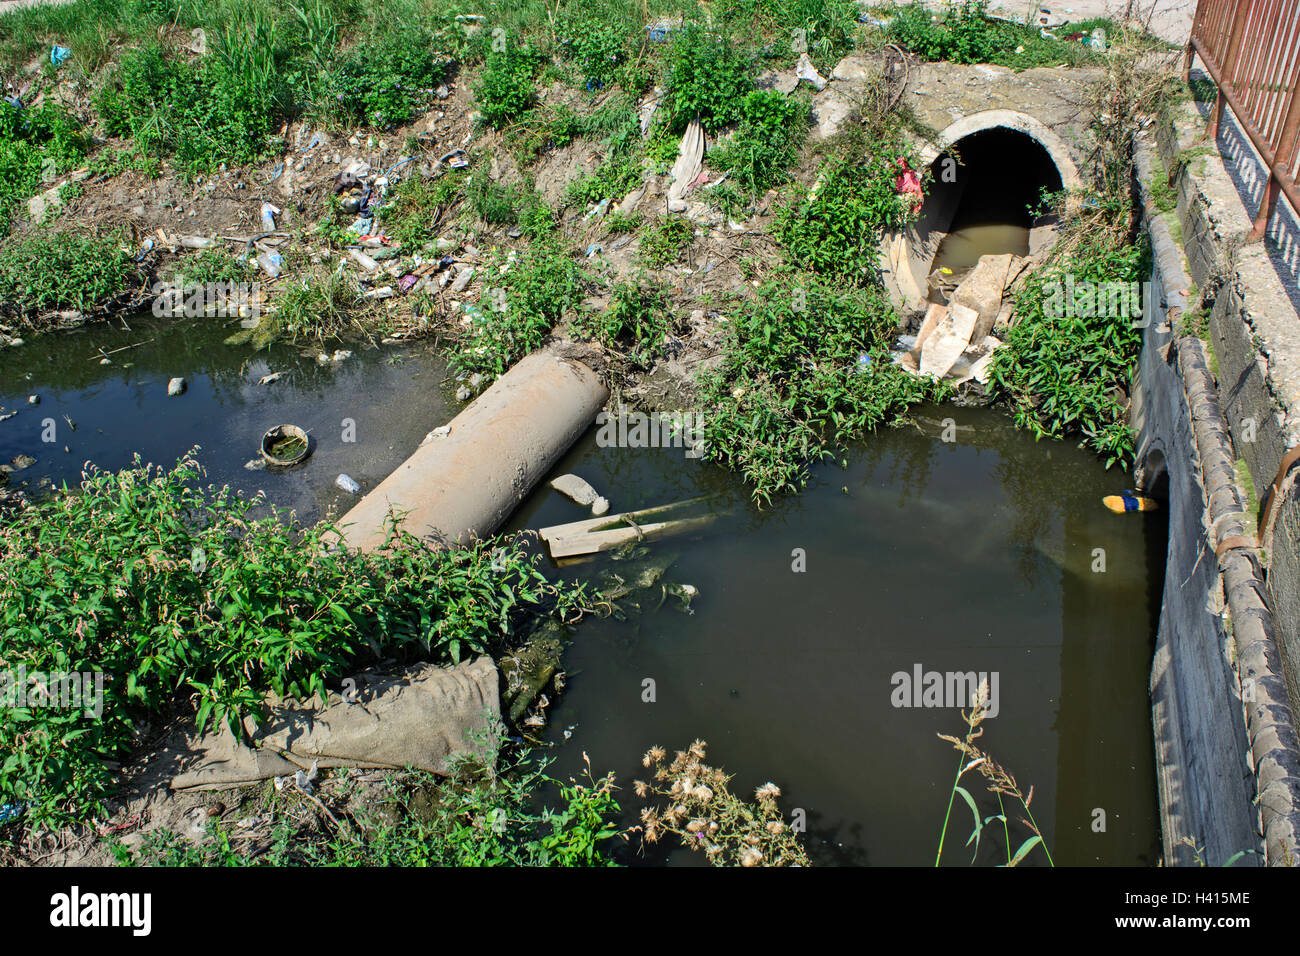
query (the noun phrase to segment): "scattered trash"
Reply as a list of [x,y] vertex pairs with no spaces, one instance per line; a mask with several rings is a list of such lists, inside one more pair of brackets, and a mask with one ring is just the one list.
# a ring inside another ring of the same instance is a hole
[[915,170],[911,169],[906,160],[901,156],[896,158],[896,164],[902,170],[895,179],[896,192],[900,195],[910,196],[913,208],[913,214],[917,213],[924,202],[924,194],[921,184],[920,174]]
[[51,50],[50,57],[51,65],[57,68],[59,66],[68,59],[72,52],[70,48],[54,45]]
[[378,269],[378,263],[370,256],[358,249],[352,249],[348,252],[350,258],[368,272],[372,272]]
[[664,19],[650,24],[646,27],[649,40],[653,42],[664,42],[673,31],[679,27],[681,21],[675,21]]
[[827,87],[827,80],[818,72],[807,53],[801,53],[796,68],[796,75],[799,79],[809,81],[819,92]]
[[310,454],[310,440],[307,432],[295,425],[285,424],[275,426],[267,431],[262,438],[260,447],[262,455],[268,464],[286,467],[300,463]]
[[39,405],[41,400],[38,395],[33,394],[29,396],[27,400],[29,405]]
[[566,473],[554,479],[549,483],[551,488],[564,495],[579,505],[588,506],[593,505],[600,497],[592,485],[581,477],[571,473]]
[[669,209],[675,211],[674,204],[679,203],[689,187],[700,175],[705,147],[705,139],[702,127],[698,120],[692,120],[685,132],[679,145],[679,155],[670,172],[671,182],[668,191]]
[[355,495],[359,493],[361,489],[359,484],[346,474],[340,474],[337,478],[335,483],[337,487],[349,494]]
[[18,410],[14,410],[9,412],[0,413],[0,422],[3,422],[13,418],[18,414]]
[[35,464],[37,460],[33,457],[25,454],[20,454],[13,457],[7,465],[0,465],[0,470],[9,473],[17,472],[25,470]]
[[283,376],[283,372],[275,372],[262,376],[258,381],[258,385],[269,385],[279,380]]
[[456,294],[464,290],[472,279],[476,270],[472,267],[467,267],[459,272],[455,280],[451,285],[450,292]]
[[275,217],[281,214],[282,210],[267,201],[263,201],[261,205],[261,220],[263,230],[267,232],[273,232],[277,229]]
[[170,378],[167,388],[167,393],[169,397],[175,397],[184,393],[187,388],[187,383],[185,379],[181,377]]
[[282,256],[277,252],[265,253],[258,256],[256,261],[267,274],[271,278],[273,279],[279,276],[282,270],[283,262]]
[[597,243],[593,243],[586,249],[586,258],[590,258],[595,255],[603,252],[603,248],[601,244]]
[[1102,500],[1105,507],[1115,513],[1138,512],[1154,511],[1159,509],[1159,502],[1148,497],[1136,495],[1132,490],[1126,490],[1119,495],[1104,496]]
[[191,249],[205,249],[212,248],[215,244],[214,240],[210,238],[197,236],[187,236],[179,238],[179,246]]
[[450,435],[452,429],[450,425],[444,425],[430,431],[425,437],[422,443],[423,444],[433,440],[444,438]]
[[469,163],[465,150],[461,149],[457,149],[449,152],[438,160],[438,166],[449,166],[453,169],[463,169],[468,167]]
[[587,212],[584,216],[584,221],[594,218],[599,218],[603,216],[607,210],[610,202],[610,198],[604,198],[594,205],[592,209]]
[[471,390],[466,386],[461,385],[457,390],[455,397],[458,402],[464,402],[469,401],[472,396]]
[[664,91],[661,87],[655,86],[652,91],[638,106],[638,112],[639,122],[642,138],[646,138],[653,123],[654,118],[664,95]]
[[245,463],[244,467],[246,470],[253,471],[264,470],[266,467],[266,460],[260,457],[258,458],[252,459]]
[[593,516],[601,516],[606,514],[610,508],[610,502],[605,497],[600,496],[592,503],[591,508]]
[[26,804],[22,802],[17,802],[0,806],[0,825],[22,816],[26,808]]

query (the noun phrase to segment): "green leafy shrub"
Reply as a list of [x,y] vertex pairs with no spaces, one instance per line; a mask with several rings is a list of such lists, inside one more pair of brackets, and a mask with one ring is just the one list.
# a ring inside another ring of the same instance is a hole
[[559,20],[556,31],[560,52],[574,61],[585,83],[597,87],[613,80],[628,59],[629,37],[623,25],[608,21],[593,13],[584,11],[580,13],[570,13]]
[[690,245],[694,237],[693,226],[688,220],[679,216],[661,216],[656,223],[646,228],[642,233],[639,246],[639,255],[642,262],[652,269],[662,268],[677,260]]
[[626,157],[615,157],[604,162],[591,174],[580,176],[566,187],[565,200],[568,204],[583,206],[597,203],[604,199],[620,200],[642,182],[642,172],[636,164]]
[[530,46],[508,46],[502,50],[490,52],[474,92],[480,112],[485,123],[500,129],[537,102],[533,79],[541,58]]
[[553,212],[527,178],[523,181],[507,185],[490,179],[486,165],[481,163],[467,181],[466,194],[469,212],[489,225],[515,224],[531,239],[551,234],[556,224]]
[[329,525],[299,527],[262,512],[265,501],[198,485],[203,472],[191,455],[169,470],[140,464],[116,474],[88,469],[79,489],[16,515],[0,528],[0,661],[30,673],[102,673],[103,710],[98,719],[88,719],[79,708],[0,708],[0,802],[25,802],[36,821],[86,816],[111,789],[114,777],[106,762],[123,759],[134,742],[134,728],[188,697],[195,701],[197,729],[226,725],[239,733],[242,716],[258,714],[265,693],[307,697],[364,662],[388,658],[453,662],[507,646],[514,626],[539,613],[574,614],[583,592],[550,586],[518,539],[500,539],[464,549],[435,550],[401,528],[392,528],[387,547],[370,553],[328,547]]
[[[1016,298],[1016,323],[1008,332],[989,369],[992,393],[1011,402],[1017,425],[1033,432],[1035,436],[1062,439],[1082,434],[1084,445],[1100,453],[1108,466],[1130,462],[1134,447],[1124,401],[1142,343],[1142,331],[1131,314],[1112,308],[1108,297],[1103,309],[1092,294],[1096,283],[1138,283],[1143,276],[1146,253],[1142,247],[1093,242],[1030,277]],[[1077,293],[1073,303],[1065,300],[1066,278],[1079,290],[1089,289],[1088,297]]]
[[531,165],[544,151],[564,147],[583,133],[581,119],[567,106],[550,107],[546,105],[539,105],[531,110],[514,124],[507,136],[507,140],[520,166]]
[[0,98],[0,236],[7,232],[12,214],[21,203],[39,191],[47,178],[70,171],[85,157],[89,148],[89,139],[74,116],[49,100],[32,110],[20,109]]
[[762,286],[757,297],[730,312],[724,362],[700,378],[702,395],[709,410],[704,431],[706,456],[742,472],[757,500],[770,501],[774,495],[800,490],[807,482],[809,465],[893,418],[910,405],[939,395],[937,386],[908,374],[893,363],[888,346],[897,328],[897,316],[879,287],[840,291],[820,277],[806,274],[785,276]]
[[634,232],[639,229],[643,222],[642,214],[636,212],[625,214],[616,210],[608,215],[605,221],[605,226],[610,235],[616,235]]
[[176,272],[184,278],[186,283],[226,283],[247,281],[254,273],[253,267],[247,262],[241,263],[234,256],[222,251],[204,250],[188,257],[177,264]]
[[723,147],[712,151],[709,156],[710,165],[722,170],[730,170],[741,185],[751,194],[758,193],[781,181],[790,165],[797,159],[800,146],[806,134],[809,115],[808,103],[800,98],[788,97],[774,90],[753,90],[742,101],[740,124],[733,138]]
[[63,232],[39,234],[13,239],[0,247],[0,313],[11,316],[27,327],[39,328],[43,314],[55,311],[74,310],[91,313],[108,308],[141,281],[140,272],[133,258],[121,249],[116,237],[98,237]]
[[97,107],[111,134],[133,137],[137,148],[146,153],[174,155],[178,165],[190,171],[207,171],[222,162],[253,163],[266,154],[274,121],[274,93],[256,73],[241,70],[225,57],[210,56],[195,64],[168,58],[156,44],[124,53],[117,75],[97,96]]
[[436,180],[415,176],[403,181],[379,210],[387,233],[405,247],[417,247],[436,238],[438,229],[446,213],[464,195],[467,173],[463,170],[450,170]]
[[440,51],[440,38],[431,32],[405,23],[402,28],[362,42],[344,54],[330,76],[329,88],[334,110],[346,119],[384,129],[408,123],[431,97],[427,91],[446,80],[452,66],[451,56]]
[[736,36],[777,34],[783,42],[793,46],[794,30],[804,31],[801,36],[811,57],[820,64],[852,49],[859,10],[854,0],[722,0],[717,13],[729,24],[731,33]]
[[541,346],[566,310],[576,308],[583,296],[583,271],[556,240],[534,242],[507,268],[507,259],[498,253],[486,269],[482,302],[465,307],[472,323],[449,362],[455,370],[482,374],[491,379],[503,373],[516,361]]
[[648,368],[660,348],[671,321],[668,300],[662,290],[650,286],[639,279],[615,285],[608,308],[600,312],[583,313],[573,324],[574,331],[581,336],[595,339],[607,348],[625,354],[634,366]]
[[689,22],[681,30],[674,32],[665,60],[665,102],[671,118],[671,129],[680,134],[691,121],[697,119],[706,130],[712,132],[739,119],[744,98],[754,87],[754,66],[750,58],[735,47],[728,38],[709,34],[699,23]]
[[788,248],[791,259],[803,268],[835,276],[859,286],[876,281],[878,274],[876,243],[884,230],[900,228],[913,219],[913,210],[907,199],[896,191],[899,158],[907,159],[909,152],[886,141],[857,163],[835,158],[826,163],[815,196],[802,188],[793,202],[777,210],[775,232]]
[[[1020,68],[1054,65],[1083,65],[1099,57],[1091,48],[1078,42],[1042,37],[1038,29],[988,17],[986,0],[964,0],[938,15],[921,3],[911,3],[899,8],[888,30],[889,39],[925,60],[964,63],[993,63]],[[1059,36],[1067,35],[1067,31],[1090,33],[1095,22],[1087,20],[1074,27],[1068,25],[1056,31]]]
[[266,348],[275,342],[286,338],[293,342],[305,339],[320,342],[338,338],[350,331],[364,331],[362,319],[368,308],[356,280],[341,269],[309,271],[293,277],[285,286],[273,308],[262,315],[259,324],[250,329],[241,329],[226,340],[228,345],[250,342],[257,348]]

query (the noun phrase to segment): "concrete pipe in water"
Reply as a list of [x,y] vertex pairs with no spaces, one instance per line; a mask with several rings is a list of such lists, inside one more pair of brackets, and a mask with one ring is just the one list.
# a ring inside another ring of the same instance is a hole
[[406,513],[403,527],[422,538],[443,544],[461,543],[493,533],[570,446],[590,427],[610,394],[595,372],[580,362],[564,359],[548,351],[527,355],[450,422],[450,433],[429,439],[338,522],[347,544],[365,551],[382,546],[389,512]]

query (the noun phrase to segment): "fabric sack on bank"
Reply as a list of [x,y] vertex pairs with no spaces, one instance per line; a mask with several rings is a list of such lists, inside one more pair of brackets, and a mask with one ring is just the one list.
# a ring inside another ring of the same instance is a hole
[[485,656],[447,669],[424,663],[395,674],[357,674],[350,701],[332,692],[326,701],[267,698],[267,718],[259,728],[247,717],[244,726],[255,746],[239,742],[226,726],[192,743],[184,772],[172,778],[171,789],[180,791],[230,788],[310,769],[314,762],[322,769],[341,767],[399,769],[407,766],[445,774],[450,755],[480,753],[492,760],[496,754],[492,726],[500,716],[498,671],[491,658]]

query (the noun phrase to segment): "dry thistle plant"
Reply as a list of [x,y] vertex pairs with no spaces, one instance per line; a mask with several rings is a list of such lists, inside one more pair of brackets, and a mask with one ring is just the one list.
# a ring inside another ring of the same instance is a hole
[[[982,722],[986,715],[990,689],[986,680],[981,682],[969,712],[961,711],[968,728],[964,739],[944,734],[937,735],[940,739],[949,741],[960,754],[959,763],[941,833],[934,866],[939,865],[955,799],[960,795],[971,811],[974,825],[966,846],[974,845],[972,863],[977,855],[984,827],[994,821],[1001,822],[1006,848],[1006,866],[1015,867],[1037,846],[1041,847],[1049,865],[1054,866],[1054,861],[1030,809],[1033,796],[1033,786],[1025,793],[1010,773],[973,743],[983,734]],[[975,769],[984,778],[987,791],[994,794],[998,800],[999,812],[982,819],[972,794],[961,784],[964,775]],[[1018,800],[1025,814],[1019,821],[1032,833],[1012,855],[1010,830],[1003,798],[1004,794]]]
[[1115,248],[1129,241],[1136,225],[1131,198],[1134,141],[1140,133],[1181,88],[1178,66],[1179,51],[1154,50],[1147,36],[1136,30],[1124,26],[1108,47],[1099,78],[1088,85],[1078,107],[1089,116],[1096,143],[1089,162],[1093,187],[1059,197],[1053,210],[1061,224],[1060,235],[1052,251],[1053,259],[1064,260],[1083,246]]
[[657,843],[666,834],[673,834],[694,851],[703,852],[713,866],[808,866],[809,860],[796,834],[784,821],[776,801],[780,794],[778,786],[769,782],[756,789],[754,803],[748,803],[731,793],[727,786],[732,777],[704,763],[707,743],[696,739],[686,751],[678,751],[670,762],[664,749],[654,746],[643,756],[642,765],[653,772],[652,782],[635,781],[634,790],[640,798],[663,800],[663,806],[646,806],[641,812],[642,825],[633,829],[641,832],[646,843]]

